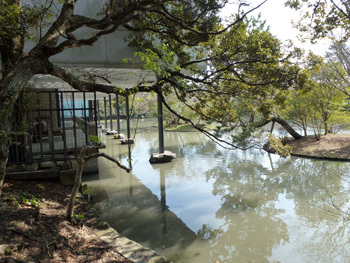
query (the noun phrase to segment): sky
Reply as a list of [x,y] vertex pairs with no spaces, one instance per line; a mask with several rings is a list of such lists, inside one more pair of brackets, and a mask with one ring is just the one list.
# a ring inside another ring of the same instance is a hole
[[[292,20],[298,22],[299,12],[293,10],[289,8],[284,6],[285,0],[267,0],[262,6],[252,13],[255,17],[261,12],[261,18],[266,21],[266,25],[270,26],[270,32],[278,38],[283,41],[290,39],[294,42],[296,46],[303,48],[307,50],[311,50],[318,55],[324,55],[330,45],[328,40],[319,41],[318,45],[313,45],[309,43],[303,43],[299,41],[297,37],[300,32],[292,26]],[[250,0],[253,2],[253,6],[263,1],[261,0]],[[226,8],[224,15],[228,14],[231,8]]]

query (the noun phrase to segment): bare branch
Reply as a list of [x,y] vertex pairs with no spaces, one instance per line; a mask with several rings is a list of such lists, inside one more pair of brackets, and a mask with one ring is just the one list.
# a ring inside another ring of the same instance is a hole
[[103,157],[115,163],[122,169],[129,173],[131,170],[131,169],[127,167],[120,163],[120,161],[104,153],[96,153],[86,156],[84,156],[85,161],[87,161],[94,158]]

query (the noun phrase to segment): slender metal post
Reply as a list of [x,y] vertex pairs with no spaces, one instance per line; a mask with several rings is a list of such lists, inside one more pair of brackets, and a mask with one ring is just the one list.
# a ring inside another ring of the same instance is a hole
[[120,133],[120,116],[119,101],[119,97],[117,93],[116,95],[116,109],[117,125],[117,131],[119,135]]
[[52,157],[55,162],[55,154],[54,137],[53,119],[52,98],[51,96],[53,93],[49,91],[48,93],[49,97],[49,107],[50,113],[49,111],[50,117],[50,127],[48,131],[52,131],[48,133],[49,138],[49,142],[51,140],[50,146],[52,151]]
[[128,152],[128,156],[129,168],[132,169],[132,160],[131,153],[130,136],[131,138],[130,131],[130,123],[129,106],[129,99],[127,95],[125,99],[126,105],[126,114],[127,130],[127,134]]
[[96,136],[98,136],[98,128],[97,121],[99,113],[98,114],[97,107],[97,102],[96,91],[94,91],[94,101],[93,105],[94,109],[93,108],[94,112],[94,121]]
[[107,129],[107,116],[106,101],[106,97],[104,97],[104,108],[105,122],[105,129]]
[[61,114],[62,114],[61,118],[62,122],[63,138],[64,154],[64,160],[66,161],[68,159],[67,150],[66,132],[65,123],[65,118],[64,113],[65,109],[64,108],[63,91],[60,92],[61,106]]
[[100,127],[100,106],[99,102],[101,101],[97,100],[96,102],[97,112],[97,118],[98,124]]
[[57,121],[58,127],[61,127],[60,110],[60,100],[59,96],[58,89],[55,89],[56,99],[57,115]]
[[42,124],[41,113],[40,108],[41,110],[40,100],[43,93],[39,92],[39,97],[37,97],[38,109],[37,107],[38,119],[39,137],[40,147],[40,151],[41,161],[43,161],[43,147],[42,132]]
[[86,113],[87,109],[86,104],[86,95],[84,90],[83,92],[83,105],[84,121],[85,137],[85,145],[88,145],[88,139],[89,133],[88,135],[87,121],[87,117]]
[[129,99],[127,95],[125,99],[126,107],[125,105],[126,109],[126,114],[127,130],[127,138],[129,141],[130,136],[131,138],[130,133],[130,123],[129,108]]
[[74,141],[74,145],[75,149],[74,154],[75,154],[75,158],[77,158],[78,154],[78,150],[77,135],[76,118],[76,114],[75,101],[75,94],[73,90],[72,93],[72,105],[73,111],[72,109],[73,113],[73,127]]
[[109,96],[109,105],[110,117],[109,115],[110,119],[110,127],[111,131],[113,130],[113,126],[112,111],[112,99],[110,94]]
[[160,95],[158,93],[157,95],[158,113],[158,128],[159,146],[159,153],[164,153],[164,141],[163,124],[163,114],[162,103],[162,99]]

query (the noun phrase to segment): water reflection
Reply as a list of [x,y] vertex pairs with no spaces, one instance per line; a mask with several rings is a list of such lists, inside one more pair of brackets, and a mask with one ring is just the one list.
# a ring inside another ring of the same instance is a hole
[[[132,174],[125,173],[104,160],[100,160],[100,174],[98,180],[86,177],[95,194],[96,206],[107,221],[121,233],[167,256],[175,262],[333,262],[347,262],[349,258],[349,226],[343,217],[349,208],[349,163],[330,162],[296,158],[286,159],[260,151],[228,151],[221,149],[197,133],[165,133],[166,148],[176,153],[178,157],[175,163],[150,165],[148,161],[150,154],[157,151],[157,133],[148,131],[137,135],[136,143],[132,149],[134,170]],[[108,152],[126,163],[127,158],[127,149],[110,139],[106,140]]]

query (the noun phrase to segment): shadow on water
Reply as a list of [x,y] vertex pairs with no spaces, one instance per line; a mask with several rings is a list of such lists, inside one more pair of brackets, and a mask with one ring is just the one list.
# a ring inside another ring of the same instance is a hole
[[[117,178],[105,180],[107,185],[113,185],[112,189],[104,184],[92,186],[92,193],[96,209],[102,214],[104,219],[114,228],[129,238],[135,240],[148,247],[153,248],[178,247],[184,247],[189,245],[196,238],[196,234],[185,225],[169,208],[166,204],[166,184],[164,171],[161,171],[159,186],[161,195],[160,199],[131,174],[126,174]],[[88,181],[92,181],[91,176]]]
[[[166,256],[175,262],[201,263],[212,262],[345,262],[350,258],[349,227],[344,217],[350,205],[350,183],[349,164],[295,158],[285,159],[259,151],[228,151],[221,149],[198,133],[166,133],[166,148],[176,153],[178,158],[174,163],[150,165],[148,161],[150,154],[157,151],[157,136],[155,132],[147,132],[137,135],[136,143],[132,148],[133,165],[134,169],[131,175],[100,159],[100,178],[85,177],[93,192],[97,208],[108,223],[122,234]],[[107,152],[127,164],[127,149],[106,137]]]

